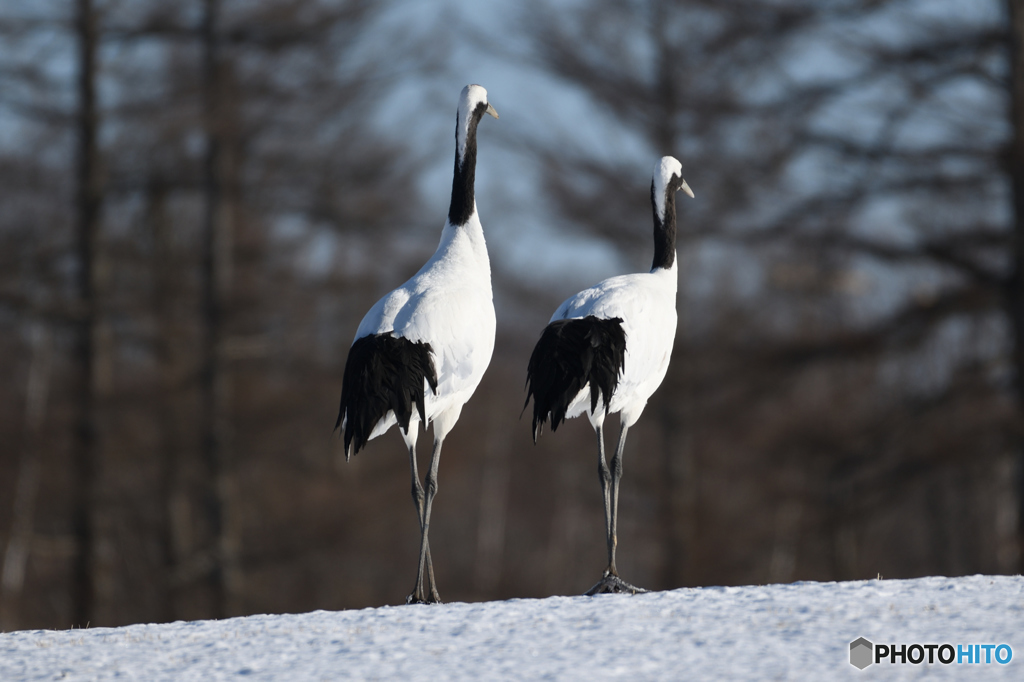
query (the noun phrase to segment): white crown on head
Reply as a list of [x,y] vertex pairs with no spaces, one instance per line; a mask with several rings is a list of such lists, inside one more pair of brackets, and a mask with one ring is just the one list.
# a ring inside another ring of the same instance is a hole
[[660,218],[664,218],[665,212],[665,190],[674,175],[678,176],[682,179],[682,172],[681,163],[675,158],[671,156],[665,156],[660,159],[655,168],[654,173],[654,177],[655,189],[654,196],[657,212]]
[[487,90],[478,84],[471,84],[464,87],[461,93],[458,111],[457,146],[458,154],[460,159],[464,156],[468,135],[470,116],[479,104],[488,102]]

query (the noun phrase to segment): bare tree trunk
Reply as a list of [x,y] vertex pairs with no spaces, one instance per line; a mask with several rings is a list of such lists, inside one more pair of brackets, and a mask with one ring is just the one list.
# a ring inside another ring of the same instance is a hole
[[[557,464],[558,483],[556,489],[560,491],[550,520],[548,542],[545,553],[544,593],[549,594],[561,593],[564,587],[589,578],[588,574],[578,575],[580,546],[579,538],[593,539],[600,536],[595,531],[598,527],[596,518],[585,518],[582,501],[579,494],[578,479],[575,469],[579,464],[566,457],[559,457]],[[591,461],[596,465],[596,447],[589,453]],[[585,470],[596,471],[596,467],[585,466]],[[599,571],[591,568],[596,576],[600,576]]]
[[1018,540],[1020,517],[1018,510],[1019,480],[1015,476],[1019,458],[1008,452],[1005,456],[998,459],[994,468],[995,490],[993,494],[994,498],[996,521],[996,571],[1002,574],[1020,573],[1019,562],[1020,544]]
[[665,15],[665,4],[656,2],[652,10],[650,31],[657,51],[655,56],[657,80],[656,92],[659,114],[654,120],[649,135],[657,154],[662,155],[674,155],[679,153],[676,147],[678,142],[679,132],[676,125],[676,117],[679,110],[680,100],[676,78],[678,69],[675,61],[679,58],[674,46],[676,38],[670,35]]
[[781,502],[775,510],[774,536],[772,552],[768,572],[770,583],[787,583],[792,581],[796,571],[802,519],[805,511],[801,493]]
[[95,338],[97,334],[97,316],[94,285],[96,251],[102,195],[99,178],[99,164],[96,140],[97,118],[95,93],[97,38],[95,11],[91,0],[77,0],[76,30],[79,43],[78,108],[77,126],[78,144],[76,212],[77,216],[78,294],[79,300],[76,362],[79,368],[78,421],[76,429],[74,531],[77,547],[73,578],[73,603],[72,622],[84,626],[92,620],[95,604],[93,562],[95,539],[93,513],[97,464],[95,378]]
[[38,490],[40,473],[39,457],[41,432],[45,419],[51,372],[52,345],[49,331],[43,322],[37,322],[32,327],[32,345],[26,392],[25,434],[15,493],[11,532],[4,552],[0,596],[0,630],[12,630],[20,627],[19,606],[34,527],[35,505]]
[[474,587],[480,596],[488,599],[501,582],[505,560],[504,554],[509,492],[511,475],[509,463],[510,454],[507,439],[496,436],[499,431],[496,427],[502,421],[492,411],[489,416],[481,484],[476,558],[474,573]]
[[164,561],[162,620],[169,622],[177,619],[178,575],[183,556],[182,538],[190,534],[181,527],[182,515],[176,512],[179,507],[182,489],[180,468],[177,459],[179,453],[178,420],[176,413],[178,378],[176,358],[177,319],[174,314],[174,294],[175,266],[170,236],[171,230],[167,214],[167,185],[160,179],[153,179],[148,190],[147,205],[148,222],[153,237],[153,306],[157,321],[156,351],[160,375],[159,393],[156,399],[160,433],[159,439],[160,491],[162,518],[162,530],[161,541]]
[[[668,400],[659,415],[664,454],[663,469],[664,496],[662,528],[664,532],[665,556],[661,578],[663,589],[674,589],[693,583],[693,557],[696,546],[697,474],[694,431],[696,424],[692,392],[688,389],[691,376],[688,370],[691,362],[688,352],[682,352],[674,361],[679,368],[674,371],[683,376],[680,382],[672,385],[672,398]],[[678,413],[672,408],[671,403],[678,404]]]
[[239,542],[233,502],[234,490],[230,450],[231,437],[229,412],[230,382],[224,353],[225,321],[225,301],[230,288],[232,229],[234,214],[234,149],[230,142],[234,122],[227,117],[228,108],[236,105],[227,101],[225,71],[219,44],[219,0],[205,0],[203,30],[204,61],[203,71],[207,145],[204,176],[205,210],[202,264],[203,278],[203,317],[204,335],[202,380],[203,404],[203,452],[214,487],[209,506],[209,516],[215,542],[212,581],[219,616],[237,615],[241,608],[242,577],[238,561]]
[[[1008,0],[1010,24],[1010,71],[1011,105],[1010,111],[1012,139],[1008,157],[1008,164],[1013,194],[1013,271],[1008,299],[1009,315],[1014,332],[1014,365],[1016,372],[1016,391],[1019,410],[1024,412],[1024,0]],[[1024,545],[1024,525],[1021,521],[1024,517],[1024,444],[1021,443],[1016,473],[1017,483],[1018,548],[1016,553],[1019,563],[1024,557],[1021,549]],[[1018,570],[1024,570],[1024,564]]]

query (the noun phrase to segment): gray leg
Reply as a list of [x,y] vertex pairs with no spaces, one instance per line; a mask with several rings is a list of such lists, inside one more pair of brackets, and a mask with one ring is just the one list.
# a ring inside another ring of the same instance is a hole
[[617,546],[617,515],[620,481],[622,474],[622,458],[628,427],[623,425],[620,431],[620,435],[616,450],[612,460],[611,471],[612,478],[611,485],[611,517],[609,547],[610,561],[608,569],[611,575],[618,575],[615,563],[615,553]]
[[606,461],[602,427],[598,426],[596,430],[599,451],[598,470],[603,496],[606,531],[606,538],[608,553],[608,567],[605,572],[605,576],[614,573],[614,555],[612,501],[612,476]]
[[606,593],[626,593],[635,594],[647,591],[622,580],[618,575],[615,560],[615,555],[617,544],[617,513],[619,486],[622,473],[622,458],[628,427],[622,426],[617,447],[612,459],[610,472],[605,461],[603,442],[600,429],[598,431],[600,456],[599,467],[605,504],[609,562],[602,579],[584,594],[591,595]]
[[[423,487],[420,482],[415,447],[410,447],[409,451],[412,479],[412,496],[416,510],[422,538],[424,523],[424,505],[425,497]],[[426,568],[428,584],[436,602],[438,600],[429,546],[426,546]],[[419,578],[417,577],[417,587],[407,599],[407,603],[420,602],[424,601]]]
[[435,585],[431,585],[431,594],[426,594],[423,588],[423,579],[428,559],[429,547],[428,541],[429,525],[433,499],[437,490],[437,476],[442,440],[435,440],[429,469],[426,480],[426,486],[421,533],[421,540],[420,557],[416,587],[411,601],[415,601],[427,603],[435,603],[440,601]]

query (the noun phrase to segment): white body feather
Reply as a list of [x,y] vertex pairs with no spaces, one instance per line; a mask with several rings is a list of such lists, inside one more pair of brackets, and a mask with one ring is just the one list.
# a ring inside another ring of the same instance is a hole
[[[395,336],[430,344],[438,382],[436,395],[424,383],[426,419],[434,424],[435,438],[444,438],[458,419],[462,408],[479,384],[492,356],[496,326],[488,255],[481,225],[475,210],[466,224],[456,227],[446,222],[437,251],[411,279],[379,300],[362,319],[354,340],[373,334],[389,332]],[[390,411],[377,424],[370,435],[371,439],[381,435],[397,422],[394,412]],[[414,409],[408,434],[402,434],[408,444],[415,444],[419,423],[419,414]]]
[[676,299],[678,278],[677,259],[669,269],[658,268],[648,273],[638,273],[612,277],[569,298],[558,307],[550,320],[582,318],[591,315],[602,319],[621,318],[626,338],[626,350],[623,370],[607,411],[601,400],[595,412],[590,411],[590,393],[589,384],[580,391],[570,404],[565,417],[577,417],[585,412],[595,428],[602,425],[607,415],[618,412],[624,425],[631,426],[639,419],[650,397],[663,381],[668,369],[677,326]]

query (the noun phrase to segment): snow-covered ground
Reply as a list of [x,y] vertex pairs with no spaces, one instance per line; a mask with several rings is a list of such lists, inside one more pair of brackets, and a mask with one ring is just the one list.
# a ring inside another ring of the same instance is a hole
[[[293,615],[263,615],[222,620],[63,631],[25,631],[0,634],[0,680],[213,680],[231,678],[278,680],[388,679],[395,680],[498,679],[867,679],[944,678],[1024,679],[1024,577],[975,576],[970,577],[686,589],[634,596],[558,597],[483,603],[393,607]],[[1007,644],[1014,654],[1009,663],[906,663],[884,661],[860,671],[849,664],[849,644],[860,636],[878,644],[962,644]]]

